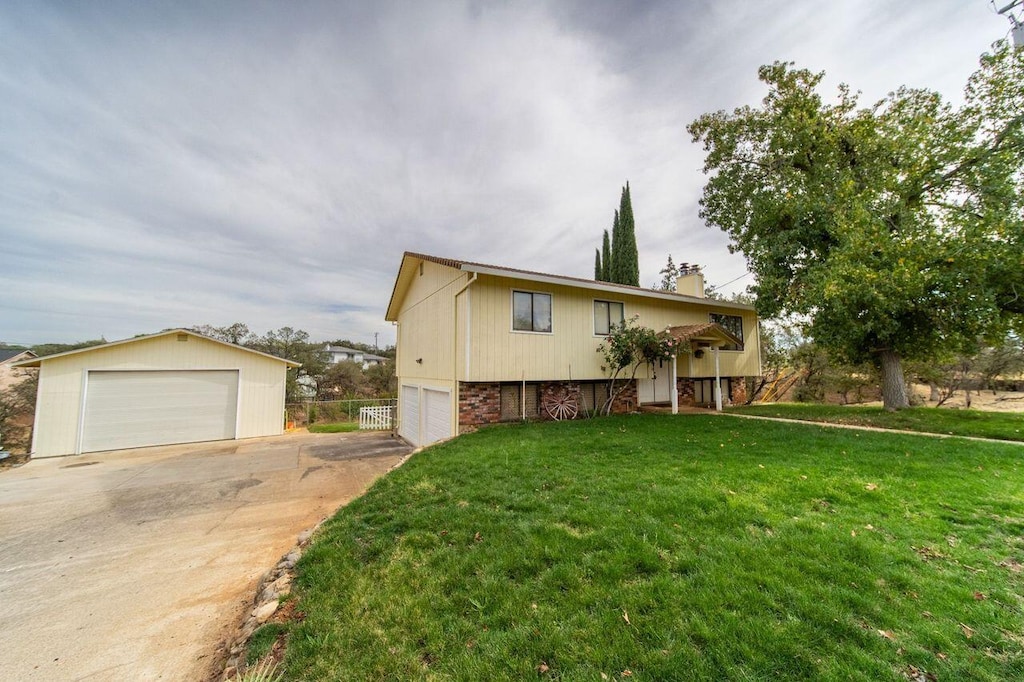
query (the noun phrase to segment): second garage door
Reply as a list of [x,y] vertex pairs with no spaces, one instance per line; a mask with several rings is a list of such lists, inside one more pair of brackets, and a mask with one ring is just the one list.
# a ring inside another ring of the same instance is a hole
[[427,389],[424,389],[423,393],[424,399],[424,416],[425,434],[424,445],[446,439],[451,437],[451,413],[450,392]]
[[170,444],[230,439],[235,438],[238,404],[238,370],[184,370],[180,371],[92,371],[88,373],[82,429],[81,452],[89,452]]

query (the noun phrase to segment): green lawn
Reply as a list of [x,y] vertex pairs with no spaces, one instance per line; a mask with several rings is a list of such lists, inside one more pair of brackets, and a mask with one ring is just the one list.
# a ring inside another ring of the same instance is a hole
[[309,425],[306,429],[311,433],[342,433],[355,431],[359,429],[359,422],[334,422],[332,423],[317,423]]
[[731,413],[776,417],[801,420],[866,426],[1017,441],[1024,441],[1024,414],[988,412],[969,409],[964,410],[929,407],[921,407],[889,412],[880,407],[851,406],[792,403],[776,403],[729,408]]
[[426,450],[393,472],[326,524],[299,564],[298,609],[305,617],[291,626],[286,657],[287,680],[401,679],[718,680],[830,679],[901,680],[931,672],[940,680],[1024,679],[1024,452],[1016,445],[851,431],[710,416],[635,415],[585,421],[493,427]]

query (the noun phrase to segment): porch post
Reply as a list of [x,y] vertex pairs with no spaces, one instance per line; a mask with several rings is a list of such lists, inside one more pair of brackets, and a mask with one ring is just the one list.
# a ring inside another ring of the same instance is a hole
[[672,414],[678,414],[678,401],[677,378],[677,355],[673,354],[671,364],[671,402]]
[[717,411],[721,412],[723,408],[722,403],[720,376],[719,350],[719,346],[715,346],[714,350],[715,362],[715,375],[714,394]]

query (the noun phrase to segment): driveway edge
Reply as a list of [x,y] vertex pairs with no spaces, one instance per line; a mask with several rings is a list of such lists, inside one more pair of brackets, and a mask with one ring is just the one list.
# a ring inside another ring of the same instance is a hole
[[[295,546],[262,576],[255,591],[251,609],[246,610],[247,614],[231,639],[215,653],[215,661],[211,666],[208,682],[226,682],[235,679],[246,671],[249,642],[256,629],[268,622],[278,612],[283,599],[291,593],[291,586],[296,575],[295,566],[323,524],[360,495],[337,509],[314,526],[299,534]],[[398,462],[388,469],[388,474],[401,466],[424,448],[417,448],[401,458]]]

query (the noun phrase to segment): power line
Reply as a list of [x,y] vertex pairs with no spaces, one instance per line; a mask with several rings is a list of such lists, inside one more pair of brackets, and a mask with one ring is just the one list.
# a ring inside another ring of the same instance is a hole
[[750,275],[751,273],[748,271],[740,276],[720,285],[708,287],[709,290],[714,291],[733,283]]

